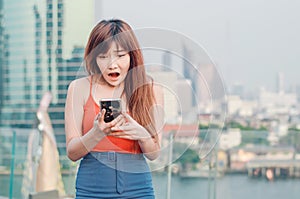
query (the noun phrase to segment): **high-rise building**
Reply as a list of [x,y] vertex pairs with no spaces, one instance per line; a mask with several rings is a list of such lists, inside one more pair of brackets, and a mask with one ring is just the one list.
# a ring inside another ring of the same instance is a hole
[[183,74],[186,79],[192,79],[194,73],[193,72],[193,66],[191,62],[192,60],[192,53],[188,48],[186,45],[183,45]]
[[280,92],[282,93],[272,92],[268,91],[262,88],[259,93],[258,101],[260,109],[264,110],[270,114],[276,114],[281,113],[289,114],[290,111],[292,107],[297,105],[297,97],[296,93],[286,93]]
[[191,84],[191,81],[187,79],[180,79],[175,83],[176,89],[176,94],[177,94],[180,105],[179,109],[182,109],[180,110],[183,115],[188,113],[191,112],[192,108],[192,100],[193,96]]
[[[68,67],[72,58],[72,52],[73,48],[79,45],[84,46],[94,21],[94,1],[75,0],[71,3],[67,0],[51,0],[31,1],[1,0],[0,5],[1,10],[0,15],[0,52],[0,68],[1,72],[0,79],[0,124],[4,126],[25,127],[32,127],[36,121],[35,114],[40,99],[46,91],[51,91],[53,98],[49,110],[50,115],[54,127],[64,127],[64,119],[63,115],[66,92],[66,88],[74,74]],[[82,59],[81,57],[80,64],[78,59],[77,68],[81,65]],[[80,14],[74,9],[80,7]],[[81,18],[86,19],[86,21],[78,20]],[[72,34],[77,36],[71,37]]]
[[152,71],[147,73],[153,78],[155,82],[159,84],[163,89],[164,95],[164,103],[167,105],[164,107],[165,115],[165,121],[168,123],[177,123],[178,121],[178,116],[179,106],[180,104],[179,99],[176,93],[176,87],[174,83],[177,82],[178,78],[177,74],[175,72],[171,71],[155,70],[157,71]]
[[3,104],[4,98],[3,89],[4,91],[4,73],[5,55],[5,41],[4,37],[5,37],[4,33],[3,22],[3,0],[0,0],[0,64],[1,62],[0,69],[0,117],[1,119],[2,112],[2,108],[1,108]]
[[221,111],[223,115],[224,111],[219,107],[223,99],[224,101],[225,91],[223,82],[216,68],[214,63],[210,57],[209,57],[204,49],[190,41],[186,40],[183,44],[183,52],[182,50],[183,58],[183,74],[185,79],[189,79],[191,81],[193,97],[193,105],[197,110],[198,112],[202,112],[206,113],[211,112]]
[[197,106],[198,90],[199,72],[196,67],[193,63],[195,61],[193,55],[193,51],[189,49],[188,48],[186,45],[183,45],[183,74],[184,78],[190,80],[191,82],[191,83],[192,92],[195,94],[196,98],[194,96],[192,99],[192,104],[193,106]]
[[64,113],[65,101],[67,93],[69,83],[73,80],[79,77],[83,61],[84,48],[79,46],[75,46],[72,52],[72,56],[71,58],[66,60],[64,65],[61,67],[57,67],[58,73],[58,102],[50,107],[49,111],[51,111],[50,114],[51,119],[52,117],[52,122],[54,127],[60,128],[64,127]]
[[300,85],[295,85],[293,93],[294,92],[297,96],[298,103],[300,100]]
[[66,66],[62,68],[61,69],[59,75],[59,79],[61,83],[59,86],[61,86],[60,89],[62,92],[59,94],[63,95],[59,98],[63,99],[67,98],[66,97],[68,86],[71,81],[75,79],[80,77],[82,69],[79,67],[82,67],[83,62],[84,48],[81,46],[75,46],[73,50],[72,51],[72,56],[71,58],[66,60]]
[[172,55],[170,51],[164,51],[162,57],[162,62],[164,71],[170,71],[170,69],[172,66],[172,60],[171,55]]
[[284,85],[284,74],[282,72],[278,72],[277,76],[276,89],[277,93],[283,93],[285,92]]
[[243,85],[239,83],[236,83],[232,85],[230,89],[230,94],[233,95],[237,95],[243,98],[244,96],[244,87]]

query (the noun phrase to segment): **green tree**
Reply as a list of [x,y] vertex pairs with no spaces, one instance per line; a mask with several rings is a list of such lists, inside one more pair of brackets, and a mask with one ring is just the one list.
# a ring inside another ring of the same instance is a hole
[[187,163],[193,164],[197,163],[201,160],[200,159],[197,152],[194,150],[188,148],[183,154],[176,162],[179,162],[184,168],[184,165],[189,164]]
[[298,151],[296,152],[300,152],[300,132],[298,131],[289,131],[289,133],[285,136],[280,139],[279,143],[282,145],[289,146],[293,146]]

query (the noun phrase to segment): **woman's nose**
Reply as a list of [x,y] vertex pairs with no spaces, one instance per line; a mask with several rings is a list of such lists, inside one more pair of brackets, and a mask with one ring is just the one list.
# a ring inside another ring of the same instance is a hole
[[112,59],[110,62],[109,66],[107,67],[110,69],[116,69],[118,67],[117,60],[116,59]]

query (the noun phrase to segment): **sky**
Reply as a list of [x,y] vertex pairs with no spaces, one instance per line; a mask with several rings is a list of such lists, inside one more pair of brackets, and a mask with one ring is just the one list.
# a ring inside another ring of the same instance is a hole
[[184,1],[180,0],[153,0],[149,1],[135,0],[126,1],[108,0],[96,0],[95,21],[103,19],[118,18],[126,20],[134,29],[149,27],[154,27],[173,30],[178,32],[188,37],[204,48],[216,65],[216,67],[224,81],[227,88],[235,84],[243,84],[247,90],[255,90],[260,87],[273,91],[276,87],[276,79],[278,72],[284,73],[285,88],[289,88],[300,84],[300,62],[298,58],[300,54],[300,25],[299,21],[300,17],[300,1],[296,0],[249,0],[245,1],[231,0],[224,1],[220,0],[200,0],[194,1],[188,0]]

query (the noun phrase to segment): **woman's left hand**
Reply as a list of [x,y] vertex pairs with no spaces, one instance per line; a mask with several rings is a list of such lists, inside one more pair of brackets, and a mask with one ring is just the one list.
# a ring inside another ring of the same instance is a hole
[[126,123],[119,126],[115,126],[111,128],[111,133],[108,135],[117,137],[122,138],[133,140],[141,140],[150,138],[151,136],[145,128],[136,121],[128,114],[124,112],[122,114],[125,118],[126,119]]

